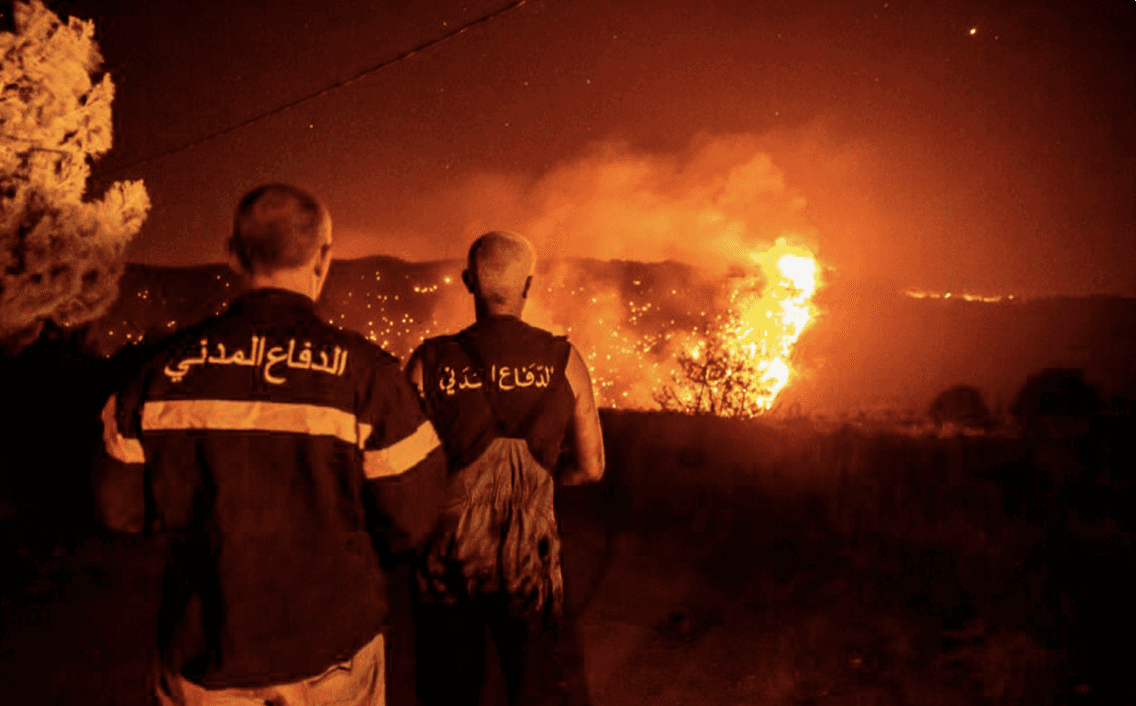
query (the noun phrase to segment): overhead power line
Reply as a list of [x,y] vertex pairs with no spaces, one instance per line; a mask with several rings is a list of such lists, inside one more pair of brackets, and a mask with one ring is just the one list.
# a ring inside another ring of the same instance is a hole
[[368,76],[409,58],[420,52],[430,49],[462,34],[475,26],[487,23],[511,12],[526,4],[527,0],[517,0],[495,11],[471,21],[447,33],[418,45],[380,63],[364,69],[350,77],[336,82],[267,111],[253,116],[240,122],[144,158],[138,159],[91,176],[96,180],[114,175],[134,167],[154,161],[186,150],[219,137],[229,134],[359,81]]

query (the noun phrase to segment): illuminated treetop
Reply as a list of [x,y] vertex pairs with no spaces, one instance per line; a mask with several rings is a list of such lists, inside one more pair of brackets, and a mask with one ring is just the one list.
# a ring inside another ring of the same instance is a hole
[[0,33],[0,339],[10,350],[35,339],[47,320],[66,327],[100,317],[116,296],[125,247],[141,226],[150,204],[142,182],[116,182],[98,200],[83,200],[90,171],[89,160],[108,151],[112,141],[111,104],[115,90],[109,75],[98,73],[102,60],[93,37],[94,23],[73,18],[64,23],[38,0],[13,4],[15,31]]

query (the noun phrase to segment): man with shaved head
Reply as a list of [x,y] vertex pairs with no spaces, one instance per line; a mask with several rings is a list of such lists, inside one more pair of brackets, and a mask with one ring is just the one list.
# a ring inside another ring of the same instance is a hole
[[228,246],[231,264],[249,288],[223,313],[181,332],[106,404],[103,415],[108,474],[133,493],[102,493],[104,521],[115,529],[166,533],[169,549],[159,622],[160,669],[156,684],[159,702],[167,706],[222,704],[350,704],[371,706],[385,703],[384,628],[389,610],[380,556],[395,557],[419,549],[435,522],[447,466],[438,438],[395,359],[359,335],[330,325],[314,309],[331,265],[332,232],[327,210],[307,192],[287,184],[266,184],[239,201]]
[[[563,703],[567,697],[563,667],[557,653],[563,605],[559,531],[553,509],[554,482],[570,485],[601,480],[604,468],[602,435],[587,366],[568,340],[524,323],[520,318],[532,284],[536,256],[528,240],[511,232],[489,232],[473,242],[462,278],[474,301],[476,322],[458,334],[428,339],[410,356],[407,377],[419,390],[426,412],[438,430],[450,464],[449,488],[439,525],[427,547],[419,578],[416,632],[419,699],[422,704],[477,704],[485,676],[486,628],[491,632],[511,703]],[[569,461],[561,462],[562,444],[567,441]]]

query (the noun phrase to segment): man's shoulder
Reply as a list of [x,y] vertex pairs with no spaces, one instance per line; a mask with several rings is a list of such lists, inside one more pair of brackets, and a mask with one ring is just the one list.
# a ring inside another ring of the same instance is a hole
[[[156,365],[172,356],[183,352],[189,347],[200,347],[202,338],[207,338],[213,329],[217,326],[223,315],[215,315],[175,331],[158,340],[146,345],[142,352],[133,354],[134,359],[141,364],[137,367],[144,368]],[[124,349],[121,354],[130,354]]]
[[501,317],[503,318],[482,322],[478,322],[464,330],[459,335],[487,336],[506,337],[520,341],[540,340],[545,341],[567,341],[567,335],[557,334],[550,330],[530,323],[515,317]]
[[332,335],[340,340],[342,345],[356,349],[361,353],[385,361],[398,363],[397,357],[361,333],[350,329],[340,329],[324,322],[320,322]]
[[460,345],[460,337],[470,329],[464,329],[458,333],[446,334],[425,338],[414,350],[411,354],[410,360],[420,359],[427,351],[436,350],[452,345]]
[[155,340],[129,345],[116,352],[111,358],[109,368],[109,388],[117,394],[132,389],[135,396],[144,395],[155,375],[179,358],[191,358],[205,360],[201,350],[213,327],[222,315],[212,317],[177,330]]
[[534,345],[541,347],[547,346],[568,351],[574,348],[566,335],[556,334],[546,329],[530,324],[519,319],[512,319],[505,326],[495,325],[486,326],[479,323],[475,323],[455,333],[447,334],[426,338],[413,352],[410,357],[411,361],[420,360],[428,354],[463,347],[470,344],[476,345],[480,341],[504,341],[524,347]]
[[321,322],[336,340],[337,345],[342,345],[350,354],[358,360],[366,361],[374,372],[375,377],[384,378],[401,377],[402,363],[399,358],[359,332],[348,329],[340,329],[334,326]]
[[525,333],[521,340],[529,342],[529,345],[535,345],[543,347],[558,359],[569,356],[573,347],[569,340],[567,335],[555,333],[547,329],[532,325],[522,321]]
[[518,320],[518,323],[522,325],[525,331],[530,335],[550,340],[566,342],[568,339],[567,335],[557,334],[548,329],[531,324],[522,320]]

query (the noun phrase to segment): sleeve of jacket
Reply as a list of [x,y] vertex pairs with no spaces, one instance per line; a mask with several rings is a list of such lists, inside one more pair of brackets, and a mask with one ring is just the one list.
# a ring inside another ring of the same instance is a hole
[[358,415],[363,429],[362,442],[363,463],[372,527],[394,554],[421,549],[436,522],[446,478],[446,460],[435,429],[423,413],[415,395],[401,373],[397,360],[390,356],[378,355],[373,379],[361,398],[362,408]]
[[100,519],[107,528],[122,532],[141,532],[146,528],[147,512],[144,465],[145,458],[141,437],[142,380],[138,378],[108,397],[101,411],[103,450],[94,470],[93,483]]

